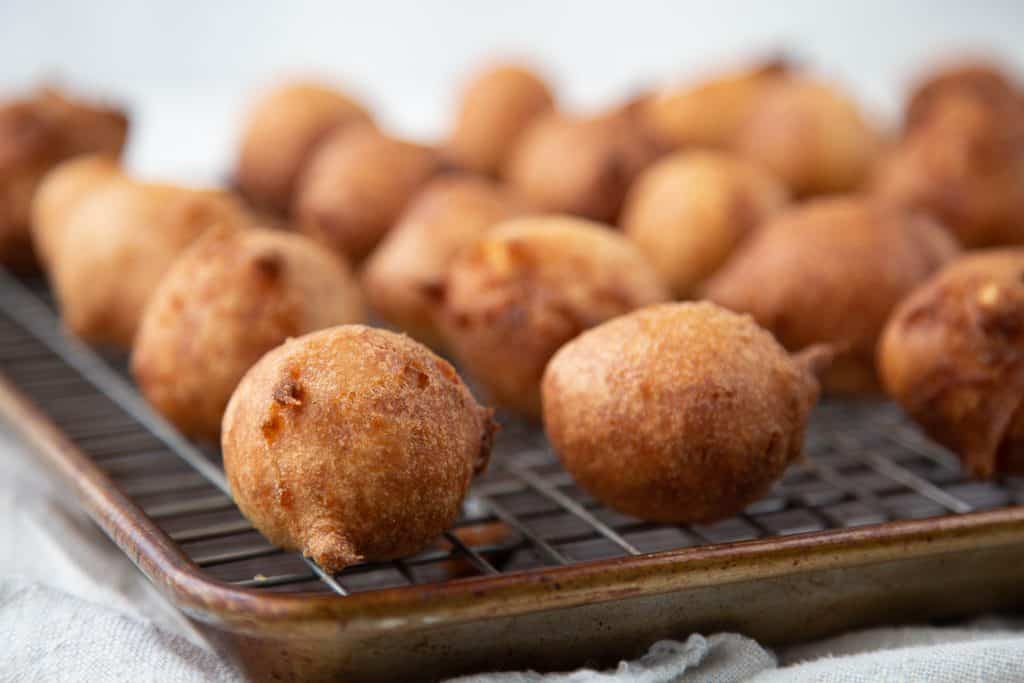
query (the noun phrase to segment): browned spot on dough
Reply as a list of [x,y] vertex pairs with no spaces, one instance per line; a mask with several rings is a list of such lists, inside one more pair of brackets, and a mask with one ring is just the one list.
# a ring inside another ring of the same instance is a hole
[[283,425],[276,405],[271,407],[271,412],[261,425],[261,430],[265,441],[269,444],[273,444],[279,435]]
[[297,379],[298,374],[294,369],[288,378],[281,381],[274,389],[272,395],[273,401],[270,405],[268,416],[261,426],[261,430],[268,444],[272,444],[279,435],[283,427],[283,420],[281,414],[282,407],[290,407],[296,411],[302,404],[306,392]]
[[403,374],[410,379],[411,382],[415,384],[417,388],[422,389],[428,386],[430,381],[426,372],[421,368],[414,364],[407,364],[403,369]]
[[276,386],[273,392],[273,398],[275,402],[281,405],[287,405],[298,406],[302,405],[305,392],[303,388],[296,379],[289,378],[283,381]]
[[427,281],[420,283],[416,288],[423,297],[435,303],[439,303],[444,301],[446,292],[446,284],[443,280],[435,279],[436,280]]
[[263,279],[266,284],[274,284],[279,281],[285,267],[285,261],[282,255],[276,251],[268,251],[254,256],[252,263],[255,270],[259,276]]
[[294,505],[294,496],[291,491],[287,486],[282,485],[278,489],[278,502],[281,507],[285,509],[291,509]]
[[447,362],[439,358],[434,359],[435,366],[445,379],[453,383],[459,383],[460,381],[453,367]]
[[537,263],[537,259],[530,245],[520,240],[511,239],[506,242],[506,254],[510,262],[520,268],[527,269],[535,267]]

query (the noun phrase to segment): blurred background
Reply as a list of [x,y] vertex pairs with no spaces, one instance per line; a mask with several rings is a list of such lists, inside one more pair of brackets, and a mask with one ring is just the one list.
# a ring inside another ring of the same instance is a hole
[[966,53],[996,56],[1012,68],[1024,70],[1024,3],[1014,0],[975,2],[940,0],[830,2],[791,0],[784,2],[631,2],[455,0],[429,3],[380,0],[373,2],[191,2],[152,0],[148,2],[3,0],[0,4],[0,95],[10,95],[45,79],[88,93],[98,91],[128,105],[133,115],[133,133],[128,154],[129,165],[145,174],[186,181],[216,179],[228,168],[247,101],[266,85],[291,74],[326,76],[362,98],[398,133],[424,139],[440,136],[450,122],[461,80],[488,58],[511,55],[528,58],[557,84],[562,100],[582,109],[604,106],[649,84],[685,79],[768,54],[785,53],[850,89],[871,113],[888,121],[895,116],[909,81],[938,56]]

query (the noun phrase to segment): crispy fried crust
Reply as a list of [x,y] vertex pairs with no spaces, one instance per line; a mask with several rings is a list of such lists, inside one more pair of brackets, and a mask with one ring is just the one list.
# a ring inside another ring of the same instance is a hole
[[1020,107],[1021,94],[1012,77],[999,66],[993,63],[968,59],[943,66],[924,76],[914,88],[908,98],[904,113],[904,130],[909,131],[929,121],[933,115],[944,107],[946,98],[968,97],[977,101],[987,108]]
[[467,86],[462,95],[448,147],[449,152],[457,163],[466,169],[482,174],[495,175],[500,171],[522,132],[535,117],[553,107],[554,101],[550,88],[539,75],[522,66],[503,63],[490,68],[477,75]]
[[436,349],[443,344],[436,318],[440,302],[439,292],[448,266],[456,254],[498,223],[519,213],[519,206],[504,189],[480,177],[462,175],[441,177],[434,180],[417,195],[400,220],[366,262],[362,276],[362,283],[369,302],[376,313],[405,332]]
[[794,194],[801,196],[850,191],[861,186],[877,157],[880,147],[880,138],[851,100],[834,88],[805,79],[787,78],[774,81],[759,98],[736,136],[734,147],[736,152],[762,164],[782,178]]
[[415,193],[445,166],[436,150],[390,137],[369,126],[347,126],[328,137],[317,150],[299,183],[294,212],[303,230],[354,262],[363,260],[394,225]]
[[973,95],[958,91],[947,94],[933,103],[925,120],[915,126],[904,140],[885,157],[873,177],[872,190],[886,201],[928,212],[948,226],[966,247],[982,247],[1024,243],[1024,100],[1017,100],[1014,105],[993,106]]
[[531,206],[541,211],[567,213],[597,221],[612,223],[617,221],[626,193],[637,175],[658,157],[659,149],[632,117],[620,111],[612,114],[586,118],[572,117],[556,112],[550,112],[536,118],[523,134],[509,158],[506,177],[511,186]]
[[86,155],[62,163],[43,179],[34,195],[31,210],[31,234],[34,250],[42,267],[47,271],[53,254],[60,242],[64,229],[74,214],[80,202],[106,183],[122,178],[122,169],[116,161],[106,156]]
[[752,314],[755,320],[774,334],[781,344],[792,351],[817,343],[828,343],[846,350],[823,379],[826,390],[842,394],[877,391],[874,369],[875,343],[890,313],[904,296],[957,253],[957,246],[944,230],[927,219],[858,196],[817,200],[785,211],[762,228],[709,281],[703,293],[711,300],[730,309]]
[[469,373],[482,383],[494,401],[534,417],[540,413],[540,380],[548,359],[563,344],[591,326],[645,305],[670,298],[652,266],[626,238],[601,225],[563,216],[512,219],[496,227],[456,257],[447,273],[439,322],[450,348]]
[[41,248],[51,284],[59,302],[63,321],[70,331],[89,342],[129,349],[146,302],[175,258],[206,229],[216,224],[239,225],[249,220],[237,199],[224,192],[136,181],[104,164],[80,160],[59,166],[46,177],[33,213],[40,219],[33,226],[33,238]]
[[215,226],[187,249],[174,263],[147,304],[133,348],[132,371],[143,394],[155,408],[186,434],[214,441],[219,437],[221,421],[227,402],[242,376],[263,354],[292,337],[339,324],[361,322],[364,318],[358,286],[346,265],[325,248],[302,235],[257,228]]
[[332,573],[361,560],[380,560],[409,555],[420,550],[454,522],[473,475],[486,465],[494,427],[490,410],[480,407],[450,365],[406,336],[357,325],[347,325],[316,332],[288,342],[268,353],[247,373],[231,399],[223,422],[222,441],[225,468],[234,498],[247,518],[275,544],[301,551]]
[[639,113],[644,123],[660,143],[670,148],[696,147],[725,149],[731,146],[738,132],[768,87],[777,81],[790,76],[790,66],[781,60],[771,60],[745,69],[708,79],[693,85],[681,87],[674,86],[657,93],[641,104]]
[[20,270],[32,270],[36,263],[29,231],[31,205],[34,194],[44,175],[59,162],[81,154],[98,153],[118,158],[124,146],[128,129],[128,117],[120,110],[72,99],[55,89],[42,89],[26,99],[0,104],[0,264]]
[[550,361],[543,379],[543,414],[546,431],[567,470],[581,486],[613,509],[648,520],[672,523],[709,522],[733,515],[764,494],[792,460],[800,455],[808,414],[817,397],[818,385],[804,363],[794,361],[769,333],[758,327],[749,316],[734,314],[707,302],[655,305],[617,318],[586,332],[564,346]]
[[1024,248],[984,251],[962,257],[922,284],[896,309],[883,334],[878,351],[879,372],[887,390],[932,437],[959,454],[971,475],[987,479],[998,473],[1024,474],[1024,281]]
[[280,214],[290,210],[297,181],[319,143],[333,131],[353,123],[371,124],[371,117],[362,105],[343,93],[320,84],[300,82],[284,84],[265,94],[253,106],[247,117],[236,162],[235,179],[239,189],[251,203],[263,210]]
[[703,152],[677,152],[659,161],[644,172],[630,190],[623,214],[622,225],[625,234],[642,250],[679,299],[691,296],[698,285],[718,269],[753,229],[784,206],[788,200],[788,190],[778,179],[759,167],[725,153]]

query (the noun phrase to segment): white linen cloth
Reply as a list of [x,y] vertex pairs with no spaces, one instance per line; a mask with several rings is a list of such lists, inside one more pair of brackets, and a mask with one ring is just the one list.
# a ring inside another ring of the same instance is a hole
[[[240,672],[217,655],[187,621],[174,610],[47,474],[29,451],[0,422],[0,606],[0,682],[42,681],[99,682],[116,680],[173,682],[242,681]],[[851,683],[886,681],[957,681],[1016,682],[1024,679],[1024,624],[1006,620],[983,619],[967,628],[894,628],[863,631],[774,653],[739,634],[680,634],[681,641],[656,642],[644,657],[603,672],[587,670],[546,675],[533,672],[483,674],[455,679],[461,683],[657,683],[702,681],[770,683],[816,681]]]

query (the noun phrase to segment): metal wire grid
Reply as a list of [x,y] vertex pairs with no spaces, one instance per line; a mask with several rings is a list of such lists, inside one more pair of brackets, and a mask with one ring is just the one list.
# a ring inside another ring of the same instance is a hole
[[994,483],[965,480],[956,457],[924,439],[890,403],[826,401],[815,411],[807,438],[808,459],[793,465],[772,492],[737,517],[709,525],[677,526],[642,522],[602,506],[571,481],[536,428],[506,417],[489,472],[475,483],[457,525],[422,553],[393,562],[361,564],[332,576],[299,554],[276,549],[248,524],[231,501],[217,453],[195,446],[149,410],[126,376],[123,359],[105,358],[62,333],[47,292],[40,282],[23,282],[0,272],[0,368],[172,538],[196,564],[213,577],[230,583],[276,591],[331,591],[341,594],[662,551],[673,549],[968,512],[1020,503],[1024,498],[1024,480],[1009,478]]

